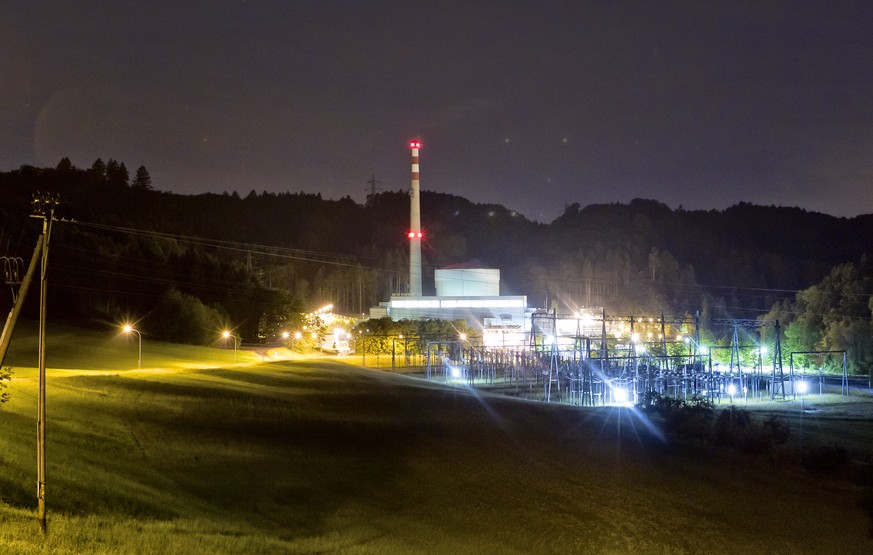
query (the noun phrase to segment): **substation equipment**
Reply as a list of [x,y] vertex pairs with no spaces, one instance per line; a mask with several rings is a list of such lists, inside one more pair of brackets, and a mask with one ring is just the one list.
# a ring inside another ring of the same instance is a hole
[[[496,346],[475,345],[466,341],[427,341],[425,374],[428,379],[465,384],[525,398],[584,406],[633,405],[649,392],[680,399],[706,398],[716,403],[750,400],[787,400],[823,391],[827,379],[839,378],[841,395],[848,395],[848,375],[845,351],[791,352],[788,371],[784,370],[779,320],[714,320],[711,325],[732,329],[730,345],[700,345],[700,317],[680,318],[631,316],[619,317],[608,316],[605,311],[595,314],[558,315],[556,311],[538,311],[531,315],[530,329],[523,344]],[[827,358],[842,370],[839,376],[824,373],[822,359]],[[764,347],[761,335],[772,335],[772,352]],[[730,351],[730,355],[716,356],[718,350]],[[809,360],[820,361],[810,369]],[[575,329],[568,334],[568,325]]]

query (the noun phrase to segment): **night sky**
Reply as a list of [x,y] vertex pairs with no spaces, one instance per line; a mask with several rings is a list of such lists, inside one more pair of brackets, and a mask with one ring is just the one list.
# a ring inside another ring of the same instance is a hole
[[873,1],[821,1],[495,1],[429,2],[401,1],[173,2],[0,0],[0,171],[24,165],[53,166],[65,155],[82,168],[99,158],[124,161],[132,175],[139,164],[149,168],[155,189],[179,192],[319,191],[326,199],[348,196],[363,203],[371,174],[389,191],[409,188],[409,138],[421,138],[422,189],[460,195],[475,202],[498,203],[538,221],[550,222],[570,203],[628,202],[637,197],[658,199],[673,208],[721,209],[741,201],[801,207],[844,217],[873,212]]

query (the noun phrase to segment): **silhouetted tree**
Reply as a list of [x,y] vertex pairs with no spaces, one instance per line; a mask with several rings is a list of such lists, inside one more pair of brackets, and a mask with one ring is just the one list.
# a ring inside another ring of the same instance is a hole
[[69,173],[73,171],[74,167],[68,157],[63,157],[59,162],[56,167],[56,171],[63,173]]
[[141,165],[136,171],[134,179],[131,185],[134,189],[145,190],[152,190],[152,183],[150,175],[148,171],[145,167]]
[[108,184],[117,187],[123,186],[126,187],[129,185],[129,174],[124,162],[120,163],[112,159],[107,162],[106,169],[106,176]]
[[90,169],[91,173],[98,178],[105,179],[106,175],[107,167],[103,160],[101,158],[97,158],[92,165]]

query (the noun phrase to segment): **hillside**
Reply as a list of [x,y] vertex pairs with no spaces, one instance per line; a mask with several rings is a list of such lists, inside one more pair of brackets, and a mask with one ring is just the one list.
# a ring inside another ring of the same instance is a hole
[[[98,165],[85,171],[62,163],[56,168],[24,168],[0,174],[1,250],[8,256],[29,257],[38,224],[28,217],[30,196],[36,191],[52,191],[62,198],[58,215],[69,220],[57,226],[53,243],[55,306],[59,318],[106,319],[119,313],[150,314],[171,287],[216,308],[250,340],[255,340],[271,325],[270,307],[295,301],[310,309],[330,302],[346,313],[362,313],[392,293],[406,290],[408,267],[405,231],[409,207],[405,192],[382,192],[360,205],[350,199],[330,200],[304,193],[272,193],[177,195],[130,183]],[[611,313],[684,313],[702,310],[706,317],[757,317],[778,302],[820,281],[836,265],[870,259],[873,248],[873,215],[846,219],[792,208],[740,205],[721,211],[676,211],[656,201],[636,199],[627,204],[568,206],[563,215],[547,224],[533,222],[497,204],[474,204],[460,197],[425,191],[422,196],[426,293],[432,291],[433,268],[476,258],[501,270],[503,293],[528,295],[531,305],[569,310],[577,306],[606,306]]]

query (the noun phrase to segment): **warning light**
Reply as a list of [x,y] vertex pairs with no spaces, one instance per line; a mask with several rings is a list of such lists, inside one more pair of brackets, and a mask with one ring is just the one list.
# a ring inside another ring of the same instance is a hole
[[420,230],[417,234],[418,239],[423,237],[423,234]]
[[421,147],[421,145],[420,141],[414,140],[409,143],[410,148],[416,148],[416,149]]
[[414,238],[415,236],[415,232],[411,231],[408,233],[408,237],[410,238]]
[[413,238],[422,238],[423,236],[423,232],[419,231],[417,232],[413,231],[409,231],[411,232],[408,232],[408,237],[412,239]]

